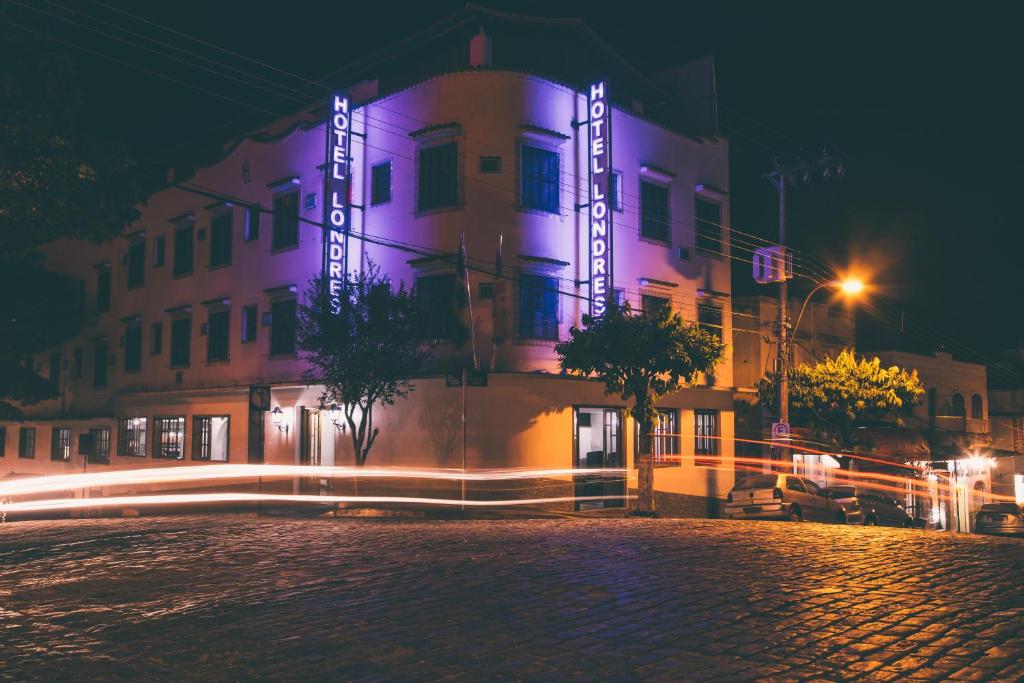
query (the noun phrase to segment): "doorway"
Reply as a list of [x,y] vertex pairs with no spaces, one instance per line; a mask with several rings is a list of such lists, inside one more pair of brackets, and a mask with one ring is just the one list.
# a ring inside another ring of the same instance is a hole
[[592,475],[582,474],[574,475],[574,496],[579,499],[606,496],[612,497],[601,500],[575,500],[575,510],[602,507],[625,507],[626,470],[621,429],[623,412],[618,408],[590,407],[575,407],[574,412],[574,434],[573,467],[580,469],[621,468],[621,473],[596,474]]

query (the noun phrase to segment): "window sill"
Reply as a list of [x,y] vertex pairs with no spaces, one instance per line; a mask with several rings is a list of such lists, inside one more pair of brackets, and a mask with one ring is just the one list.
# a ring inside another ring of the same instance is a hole
[[144,284],[139,284],[137,285],[130,285],[126,286],[126,291],[135,291],[144,289]]
[[231,262],[226,262],[226,263],[214,265],[211,264],[209,267],[209,270],[212,271],[218,270],[230,267],[234,264]]
[[275,254],[285,253],[298,250],[300,245],[297,243],[293,245],[284,245],[276,248],[272,248],[271,255],[277,255]]
[[416,218],[424,217],[436,214],[449,213],[463,210],[465,205],[461,203],[455,205],[429,208],[415,211],[413,216]]
[[638,234],[638,241],[662,247],[671,247],[671,242],[669,238],[661,238],[648,235]]
[[170,364],[169,369],[174,370],[179,370],[190,369],[191,366],[189,362],[189,364],[179,365],[171,365]]
[[550,211],[542,208],[530,207],[522,205],[517,205],[516,209],[520,213],[564,219],[564,216],[560,209],[554,211]]
[[222,359],[208,359],[204,362],[206,366],[217,366],[226,365],[230,364],[230,358],[224,358]]
[[188,271],[190,272],[182,273],[174,273],[172,276],[173,279],[179,279],[192,276],[194,273],[194,271]]
[[18,457],[20,459],[29,459],[34,460],[36,456],[32,455],[23,455],[19,454]]

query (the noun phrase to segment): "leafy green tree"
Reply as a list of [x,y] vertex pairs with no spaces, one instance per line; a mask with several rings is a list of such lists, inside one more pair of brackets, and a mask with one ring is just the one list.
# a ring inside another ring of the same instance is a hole
[[351,277],[339,300],[339,311],[334,313],[324,293],[325,281],[320,275],[311,281],[298,315],[298,347],[305,352],[312,367],[305,375],[308,380],[323,384],[320,400],[322,408],[337,404],[344,414],[353,446],[357,466],[363,466],[380,430],[374,423],[374,410],[376,405],[392,405],[413,390],[412,380],[432,355],[423,333],[418,305],[413,293],[401,286],[394,290],[389,280],[380,275],[379,267],[371,262],[366,270]]
[[696,381],[700,373],[713,377],[717,365],[724,357],[726,346],[719,338],[686,321],[666,307],[634,313],[627,304],[622,307],[610,306],[603,317],[583,316],[583,327],[572,326],[569,339],[555,346],[561,367],[567,372],[603,381],[606,395],[616,395],[631,403],[629,410],[639,429],[640,452],[638,456],[638,513],[653,515],[655,511],[653,482],[652,437],[656,417],[655,404],[658,399]]
[[[920,402],[924,389],[915,370],[909,372],[896,366],[884,368],[878,358],[857,357],[853,350],[846,349],[833,358],[828,357],[814,365],[801,364],[789,370],[789,401],[791,420],[795,425],[809,427],[820,442],[831,444],[839,450],[851,450],[856,447],[855,428],[874,422],[891,420],[901,424],[901,413]],[[767,410],[774,412],[777,408],[778,387],[776,373],[770,373],[759,381],[757,388],[760,400]]]
[[57,396],[58,385],[38,375],[25,357],[56,346],[78,332],[82,318],[75,298],[72,281],[45,268],[40,246],[59,238],[70,238],[101,242],[119,235],[137,215],[136,204],[143,198],[135,166],[122,145],[103,139],[81,122],[84,101],[74,60],[13,34],[4,34],[0,43],[0,287],[6,294],[0,300],[0,419],[21,419],[20,405],[30,405]]

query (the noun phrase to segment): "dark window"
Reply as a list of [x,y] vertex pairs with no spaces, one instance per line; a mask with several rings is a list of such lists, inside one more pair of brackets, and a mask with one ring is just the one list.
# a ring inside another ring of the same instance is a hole
[[155,417],[154,422],[155,429],[153,457],[161,459],[183,459],[185,421],[185,417]]
[[416,298],[421,309],[425,337],[439,340],[452,338],[458,323],[455,298],[455,274],[441,274],[420,277],[416,281]]
[[519,279],[518,336],[524,339],[537,339],[556,340],[558,336],[558,278],[534,274],[522,274]]
[[[718,465],[719,443],[719,410],[694,410],[695,426],[695,433],[694,450],[696,457],[695,464],[699,466],[712,467]],[[717,456],[710,458],[704,458],[700,456]]]
[[522,144],[521,153],[522,172],[520,201],[523,208],[532,209],[553,213],[559,213],[560,182],[559,169],[559,156],[557,152]]
[[97,312],[104,312],[110,310],[111,302],[111,270],[108,268],[102,268],[97,271],[97,293],[96,304]]
[[118,455],[129,457],[146,457],[147,424],[147,417],[121,417],[118,421]]
[[127,285],[128,289],[140,287],[144,284],[145,262],[145,249],[146,245],[144,239],[140,239],[131,243],[128,250],[128,264]]
[[232,212],[225,212],[214,217],[211,223],[210,256],[210,267],[213,268],[230,264],[232,260],[232,238],[233,216]]
[[259,239],[260,215],[260,211],[258,206],[247,206],[245,212],[244,241],[253,241]]
[[141,371],[142,341],[142,328],[140,324],[137,324],[126,327],[124,337],[124,373],[135,373]]
[[978,394],[973,394],[971,401],[971,417],[975,419],[979,419],[983,418],[983,398]]
[[[678,411],[673,409],[657,409],[654,427],[652,433],[652,454],[654,463],[666,465],[681,465]],[[640,432],[638,427],[636,436],[637,442],[637,453],[640,454]]]
[[483,174],[497,174],[502,172],[502,158],[499,156],[481,156],[479,159],[479,172]]
[[375,205],[385,203],[391,201],[392,189],[392,166],[391,161],[387,161],[374,165],[371,170],[371,205]]
[[229,428],[229,416],[194,416],[193,424],[192,459],[220,462],[226,462],[228,458]]
[[74,300],[79,310],[80,311],[84,311],[85,305],[85,281],[81,279],[76,279],[74,282]]
[[256,341],[258,324],[258,307],[255,305],[243,307],[242,326],[242,333],[241,342],[247,343]]
[[161,235],[154,238],[153,261],[153,267],[156,268],[164,266],[166,259],[166,236]]
[[19,458],[31,459],[35,457],[35,450],[36,428],[32,427],[21,427],[19,430],[19,449],[18,454]]
[[669,215],[670,192],[668,187],[641,180],[640,185],[640,207],[641,235],[644,237],[668,242],[670,240]]
[[271,329],[270,356],[293,355],[295,351],[296,317],[297,306],[295,299],[290,299],[271,302]]
[[652,312],[670,308],[671,306],[670,298],[653,295],[643,294],[641,297],[641,302],[642,310],[646,312]]
[[193,273],[193,262],[194,254],[193,241],[194,237],[193,228],[190,224],[188,227],[180,228],[174,232],[174,253],[173,276],[183,276]]
[[227,361],[229,357],[229,310],[214,311],[209,314],[207,344],[207,362]]
[[274,197],[273,204],[272,249],[274,251],[291,248],[297,246],[299,242],[299,192],[292,192]]
[[62,358],[60,352],[54,352],[50,354],[49,359],[48,378],[50,382],[59,388],[61,376],[61,372]]
[[109,351],[107,343],[103,342],[97,342],[94,348],[94,364],[93,368],[94,372],[93,383],[94,388],[104,388],[107,386],[108,356]]
[[0,427],[0,457],[4,457],[6,454],[6,427]]
[[163,329],[162,322],[152,323],[151,328],[150,351],[151,355],[158,355],[162,353],[162,333]]
[[695,201],[696,248],[709,253],[718,254],[723,254],[721,218],[721,208],[719,204],[701,198],[696,196]]
[[959,393],[954,393],[952,396],[951,414],[955,416],[966,416],[964,397]]
[[71,427],[54,427],[52,431],[51,442],[51,460],[68,462],[71,458]]
[[89,429],[89,439],[90,447],[87,456],[87,462],[90,464],[109,464],[110,448],[110,433],[111,431],[109,427]]
[[171,367],[177,367],[188,366],[190,362],[191,322],[191,316],[172,318],[171,325],[171,334],[170,363]]
[[932,418],[936,416],[937,412],[937,391],[933,388],[929,388],[927,391],[927,409],[929,417]]
[[787,476],[786,479],[786,489],[799,492],[806,493],[803,483],[798,477],[792,476]]
[[610,177],[609,200],[609,205],[616,211],[623,211],[622,172],[613,171]]
[[721,307],[710,303],[697,303],[698,323],[701,329],[715,336],[721,341],[723,338],[723,312]]
[[76,346],[73,350],[73,377],[77,379],[81,378],[83,374],[83,361],[84,355],[82,347]]
[[456,206],[458,202],[458,143],[451,142],[441,145],[420,150],[418,161],[418,211],[423,211]]

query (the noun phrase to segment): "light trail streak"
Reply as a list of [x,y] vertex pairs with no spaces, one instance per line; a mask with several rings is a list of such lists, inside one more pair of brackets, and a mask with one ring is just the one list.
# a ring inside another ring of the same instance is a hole
[[423,497],[387,496],[328,496],[297,494],[279,494],[235,493],[226,493],[147,495],[141,496],[120,496],[92,499],[68,498],[8,503],[0,506],[5,513],[54,511],[116,506],[135,507],[161,505],[181,505],[203,503],[232,503],[255,502],[309,503],[407,504],[441,506],[491,507],[551,504],[555,503],[579,501],[621,500],[624,496],[571,496],[523,499],[479,500],[467,500]]

